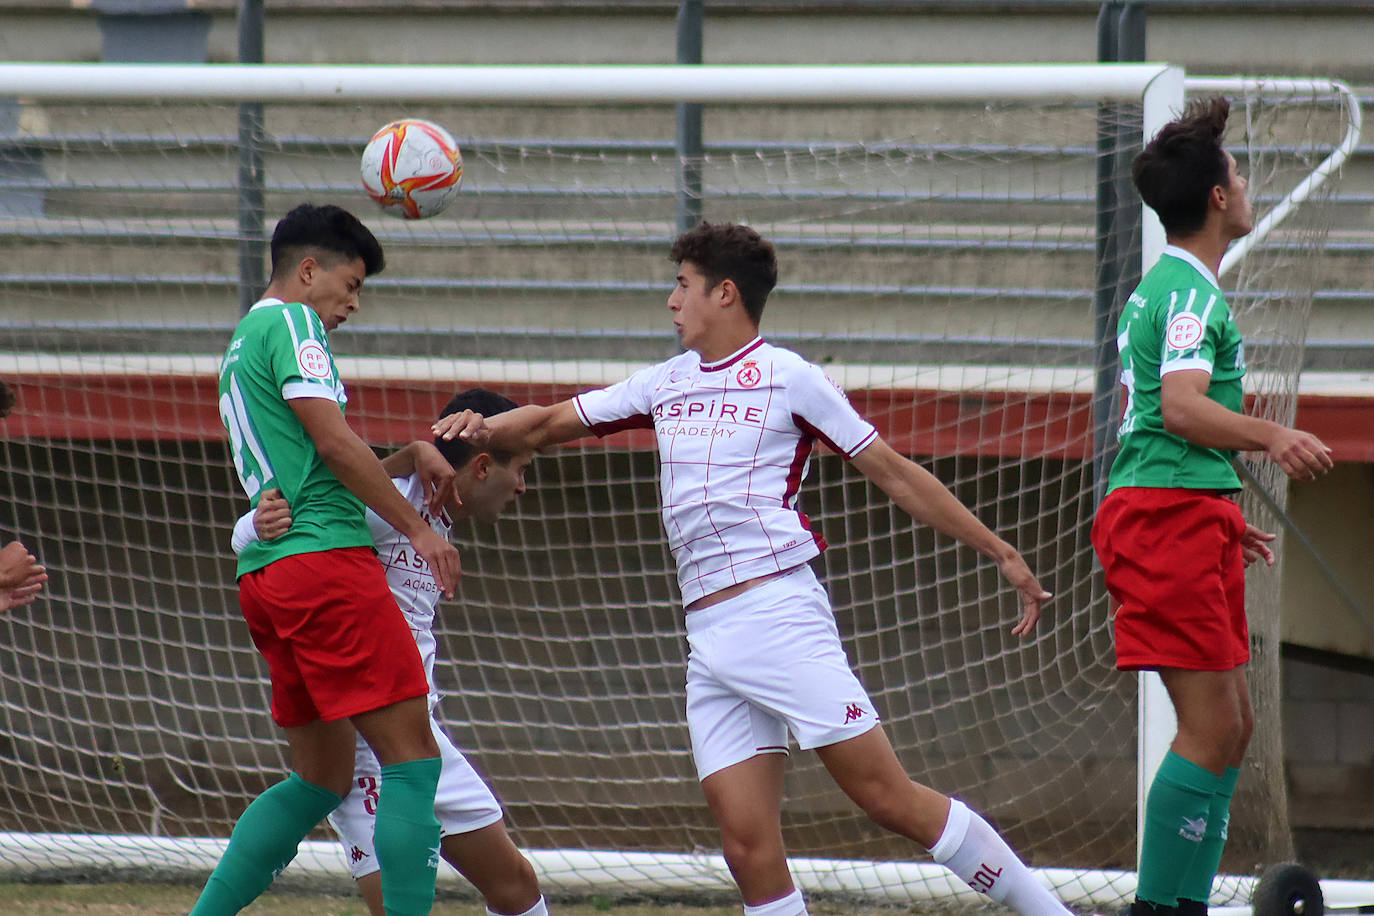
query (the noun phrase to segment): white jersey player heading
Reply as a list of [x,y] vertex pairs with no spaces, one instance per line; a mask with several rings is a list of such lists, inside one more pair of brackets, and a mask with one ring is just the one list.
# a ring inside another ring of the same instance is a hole
[[798,495],[816,440],[849,459],[875,441],[878,431],[853,409],[842,390],[820,369],[795,353],[756,338],[727,358],[706,364],[692,351],[640,371],[612,387],[580,394],[572,401],[582,422],[599,436],[630,428],[654,428],[658,443],[663,524],[677,565],[684,604],[746,580],[793,567],[818,555],[827,545],[798,507]]

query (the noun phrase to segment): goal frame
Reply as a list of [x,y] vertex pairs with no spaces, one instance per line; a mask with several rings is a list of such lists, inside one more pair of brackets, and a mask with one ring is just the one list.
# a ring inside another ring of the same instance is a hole
[[[1186,90],[1223,92],[1260,88],[1337,92],[1347,100],[1351,126],[1342,145],[1260,223],[1253,234],[1229,252],[1220,270],[1224,274],[1331,174],[1357,146],[1360,130],[1359,105],[1349,88],[1332,80],[1188,79],[1182,68],[1161,63],[800,66],[312,66],[256,64],[0,64],[0,95],[37,100],[276,102],[347,101],[450,101],[455,98],[486,104],[771,103],[833,104],[1003,100],[1141,103],[1146,139],[1182,108]],[[563,884],[585,885],[587,890],[623,889],[637,880],[656,890],[728,890],[732,885],[720,856],[690,856],[547,849],[530,854],[541,873],[556,873]],[[790,861],[804,890],[851,893],[895,903],[894,889],[908,884],[899,900],[912,900],[931,889],[942,897],[974,896],[938,866],[910,863],[866,863],[796,858]],[[225,841],[130,837],[61,836],[0,834],[0,846],[23,850],[28,861],[59,848],[52,866],[128,864],[109,851],[173,845],[192,862],[212,867]],[[1138,705],[1137,804],[1143,818],[1145,792],[1175,730],[1174,714],[1156,674],[1141,674]],[[1134,892],[1133,873],[1045,868],[1039,875],[1069,902],[1087,906],[1110,904]],[[292,872],[347,875],[334,844],[305,843]],[[1143,207],[1141,263],[1148,270],[1164,249],[1164,232],[1153,212]],[[1322,882],[1329,903],[1370,894],[1365,882]],[[1213,896],[1218,902],[1246,897],[1253,878],[1227,878]]]

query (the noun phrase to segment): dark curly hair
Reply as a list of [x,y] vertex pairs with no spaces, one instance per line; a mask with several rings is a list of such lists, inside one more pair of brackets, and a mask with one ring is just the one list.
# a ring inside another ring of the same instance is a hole
[[1182,117],[1167,123],[1135,158],[1132,169],[1133,181],[1143,200],[1158,216],[1169,236],[1188,236],[1202,228],[1207,216],[1209,195],[1214,187],[1227,184],[1229,171],[1228,163],[1221,141],[1229,113],[1229,101],[1222,96],[1190,102]]
[[690,262],[704,275],[710,290],[726,279],[731,280],[739,291],[745,311],[755,323],[759,322],[768,296],[777,283],[777,263],[773,245],[748,226],[729,223],[711,223],[704,221],[676,238],[670,253],[670,259],[677,263]]

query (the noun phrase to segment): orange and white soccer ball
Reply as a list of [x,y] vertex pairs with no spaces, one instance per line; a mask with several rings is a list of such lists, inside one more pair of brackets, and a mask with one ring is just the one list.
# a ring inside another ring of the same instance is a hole
[[361,176],[365,192],[389,214],[408,219],[429,218],[441,212],[458,193],[463,174],[462,156],[455,139],[442,127],[426,120],[402,119],[387,124],[375,134],[364,149],[361,159]]

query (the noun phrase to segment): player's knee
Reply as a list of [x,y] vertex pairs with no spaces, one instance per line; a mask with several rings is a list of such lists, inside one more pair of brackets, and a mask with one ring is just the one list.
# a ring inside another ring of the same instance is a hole
[[352,786],[352,767],[345,768],[338,765],[321,762],[315,765],[297,763],[296,771],[300,777],[308,783],[327,790],[342,798],[348,796]]
[[771,836],[761,832],[741,831],[737,832],[725,831],[722,837],[722,853],[732,872],[736,874],[752,874],[770,866],[778,859],[785,859],[780,835]]
[[1233,748],[1243,748],[1248,742],[1253,729],[1253,721],[1245,715],[1243,711],[1235,707],[1226,711],[1225,715],[1219,716],[1215,725],[1217,736],[1224,745]]
[[1240,715],[1233,737],[1231,757],[1233,761],[1238,760],[1243,756],[1252,738],[1254,730],[1254,720],[1251,711],[1245,708]]

